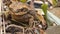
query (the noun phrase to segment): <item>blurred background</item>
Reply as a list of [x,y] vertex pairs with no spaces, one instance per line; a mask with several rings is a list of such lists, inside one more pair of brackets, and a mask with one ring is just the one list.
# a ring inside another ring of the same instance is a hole
[[[37,10],[39,14],[40,14],[44,16],[45,15],[46,16],[47,15],[47,17],[45,19],[47,19],[46,21],[47,21],[48,27],[47,30],[45,31],[46,33],[43,34],[60,34],[60,0],[23,0],[23,1],[22,0],[18,2],[22,2],[22,3],[25,3],[31,6],[31,7],[33,7],[34,9]],[[3,4],[3,2],[4,0],[2,0],[2,1],[0,0],[1,3],[0,3],[0,6],[2,6],[0,7],[0,32],[2,32],[2,18],[1,15],[4,13],[4,10],[7,10],[7,8],[6,5]],[[46,4],[47,6],[45,7],[45,5],[42,4]],[[42,7],[42,5],[44,6]],[[1,7],[3,7],[2,9]],[[44,10],[44,8],[46,9]],[[5,9],[3,10],[3,9]],[[45,14],[45,13],[47,13]],[[4,27],[4,25],[3,26]],[[3,34],[1,33],[1,34]],[[6,0],[7,1],[7,0]],[[14,2],[15,2],[15,1]],[[4,6],[4,7],[3,6]],[[44,11],[45,11],[45,12]]]

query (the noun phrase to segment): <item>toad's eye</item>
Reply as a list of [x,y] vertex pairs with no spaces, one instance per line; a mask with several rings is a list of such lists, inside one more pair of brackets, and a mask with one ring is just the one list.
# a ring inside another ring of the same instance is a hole
[[18,9],[14,12],[16,13],[21,12],[28,12],[28,9],[26,8],[20,8],[22,9]]
[[15,12],[17,13],[21,11],[21,9],[17,9]]
[[21,8],[21,11],[25,12],[29,10],[26,8]]

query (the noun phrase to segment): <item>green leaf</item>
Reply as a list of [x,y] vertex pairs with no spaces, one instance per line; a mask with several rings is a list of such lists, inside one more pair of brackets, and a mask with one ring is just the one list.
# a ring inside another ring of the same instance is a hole
[[43,4],[41,7],[45,15],[47,14],[47,10],[48,6],[47,4]]
[[45,17],[47,23],[47,11],[48,5],[44,3],[41,7],[45,15],[44,17]]
[[53,6],[56,6],[57,4],[57,0],[52,0],[53,4]]
[[20,0],[20,2],[25,3],[28,1],[26,0]]

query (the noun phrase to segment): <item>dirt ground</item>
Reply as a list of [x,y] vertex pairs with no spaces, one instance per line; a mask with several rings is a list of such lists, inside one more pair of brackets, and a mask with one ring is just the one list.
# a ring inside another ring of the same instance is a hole
[[54,26],[47,29],[46,32],[48,34],[60,34],[60,25],[58,26]]

